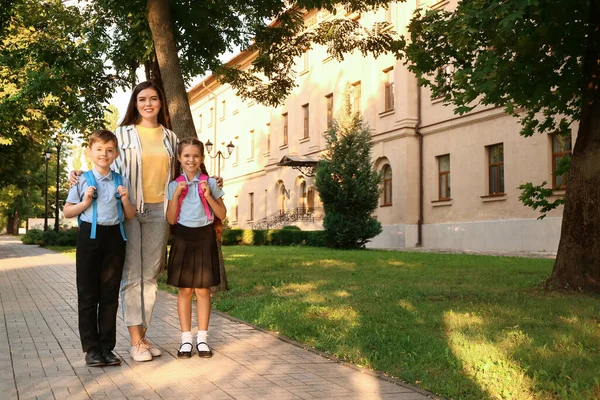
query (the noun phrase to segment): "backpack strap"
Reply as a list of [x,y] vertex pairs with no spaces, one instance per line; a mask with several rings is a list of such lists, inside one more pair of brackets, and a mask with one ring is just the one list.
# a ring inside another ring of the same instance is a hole
[[118,188],[120,186],[123,184],[122,176],[118,172],[112,171],[113,182],[115,189],[115,195],[117,203],[117,207],[120,231],[124,241],[128,241],[127,240],[125,233],[123,224],[124,218],[123,206]]
[[[213,218],[212,216],[210,207],[206,199],[202,190],[201,185],[198,185],[198,189],[201,200],[209,223],[213,223]],[[200,176],[200,180],[201,182],[205,181],[208,185],[208,179],[209,179],[208,175],[202,174]]]
[[[175,224],[176,224],[179,218],[179,216],[182,204],[183,201],[188,192],[188,187],[186,184],[186,186],[182,191],[178,199],[178,203]],[[182,174],[175,179],[176,182],[186,182],[186,179]]]
[[[206,216],[210,224],[214,221],[212,216],[210,207],[206,199],[202,190],[201,185],[198,185],[198,191]],[[176,222],[178,221],[182,203],[184,199],[188,192],[188,187],[186,186],[182,191],[179,197],[176,218]],[[177,182],[186,182],[185,176],[181,175],[174,180]],[[208,182],[208,175],[202,174],[200,176],[200,182],[204,181]]]
[[[92,224],[90,236],[91,240],[96,238],[97,216],[97,200],[98,196],[97,191],[95,188],[92,198]],[[92,170],[83,172],[83,175],[88,185],[89,186],[93,186],[97,188],[97,184]],[[79,219],[80,225],[82,220]]]

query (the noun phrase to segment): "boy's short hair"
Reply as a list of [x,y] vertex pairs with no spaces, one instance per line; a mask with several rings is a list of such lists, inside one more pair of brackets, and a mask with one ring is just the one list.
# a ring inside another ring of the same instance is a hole
[[112,142],[118,150],[118,140],[114,133],[110,131],[106,130],[96,130],[90,135],[87,146],[91,148],[94,143],[99,141],[103,143]]

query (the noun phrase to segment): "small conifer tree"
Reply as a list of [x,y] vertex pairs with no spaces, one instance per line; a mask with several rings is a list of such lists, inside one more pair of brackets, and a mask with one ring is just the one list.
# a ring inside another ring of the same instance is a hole
[[370,155],[372,147],[370,129],[363,121],[360,112],[356,112],[352,109],[350,84],[344,92],[344,108],[339,118],[333,121],[333,125],[326,134],[327,148],[323,159],[318,165],[315,185],[319,193],[325,211],[324,226],[326,243],[329,247],[340,248],[363,248],[368,241],[382,231],[381,224],[373,215],[373,211],[377,208],[380,191],[381,174],[374,170]]

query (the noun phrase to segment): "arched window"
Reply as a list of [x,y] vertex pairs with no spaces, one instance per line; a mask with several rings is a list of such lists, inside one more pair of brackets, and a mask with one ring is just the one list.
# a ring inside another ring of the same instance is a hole
[[306,182],[302,181],[300,185],[300,202],[299,206],[305,213],[307,205],[306,202],[307,197],[306,186]]
[[307,192],[307,211],[310,212],[314,210],[314,195],[315,191],[314,191],[313,187],[310,187]]
[[382,200],[383,200],[382,206],[388,206],[392,205],[392,169],[389,164],[385,164],[382,169],[383,175],[383,196]]
[[280,199],[280,210],[282,213],[285,212],[285,204],[286,190],[284,185],[281,186]]

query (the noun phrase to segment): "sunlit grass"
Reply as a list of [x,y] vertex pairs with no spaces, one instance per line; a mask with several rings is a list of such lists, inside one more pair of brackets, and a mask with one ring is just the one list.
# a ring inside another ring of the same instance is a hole
[[287,336],[356,364],[384,372],[448,398],[459,399],[592,399],[600,392],[600,307],[597,296],[545,292],[540,287],[541,282],[550,275],[553,260],[464,255],[377,251],[347,251],[294,247],[223,247],[231,291],[215,295],[215,308],[247,321]]
[[[464,255],[377,251],[341,251],[304,247],[223,247],[231,291],[214,296],[214,307],[233,316],[289,337],[358,365],[381,371],[450,399],[600,399],[600,304],[598,296],[543,291],[539,284],[550,275],[553,260]],[[166,272],[159,275],[159,288],[175,293],[177,289],[166,285]],[[51,248],[75,257],[72,248]]]

